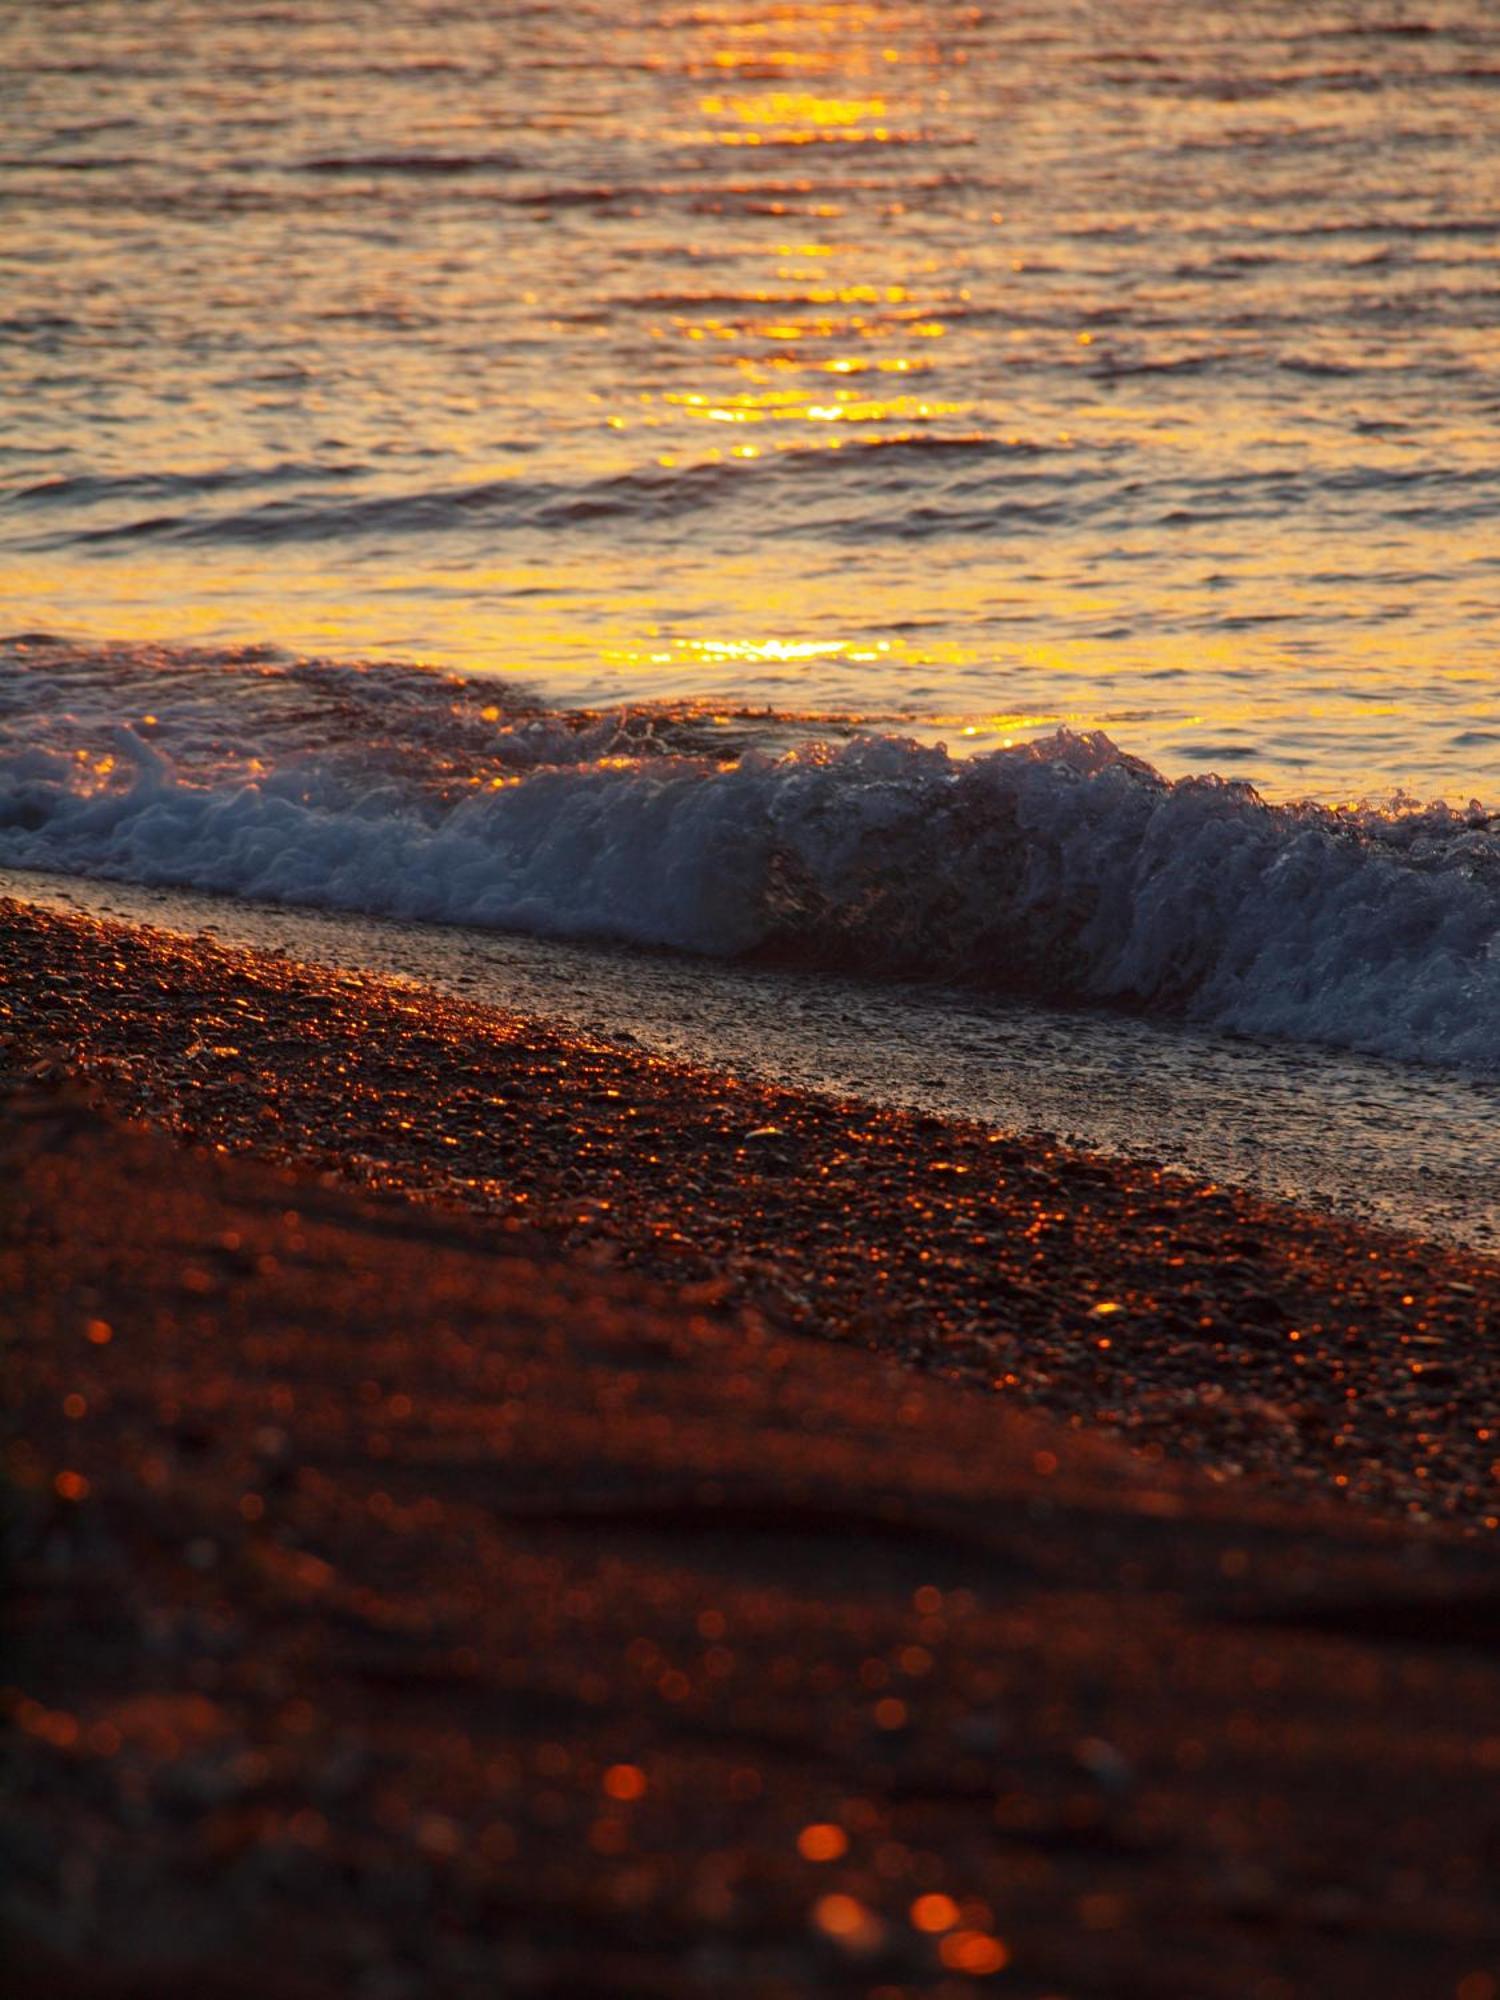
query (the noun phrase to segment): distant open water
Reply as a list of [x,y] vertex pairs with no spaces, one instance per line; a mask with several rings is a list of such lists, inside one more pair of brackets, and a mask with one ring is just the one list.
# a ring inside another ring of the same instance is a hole
[[0,579],[8,626],[94,640],[421,660],[531,684],[549,706],[698,702],[707,713],[763,710],[772,745],[824,715],[963,751],[1095,728],[1173,777],[1215,770],[1278,798],[1500,800],[1495,641],[1500,574],[1500,13],[1473,0],[1027,1],[988,7],[902,1],[514,6],[487,0],[53,0],[0,10]]

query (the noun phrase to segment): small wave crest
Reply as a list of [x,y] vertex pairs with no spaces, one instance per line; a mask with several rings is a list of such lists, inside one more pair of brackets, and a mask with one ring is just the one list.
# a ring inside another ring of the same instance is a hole
[[[1001,441],[980,435],[903,432],[841,440],[839,448],[787,447],[754,463],[706,458],[674,467],[652,464],[573,483],[513,474],[472,484],[377,492],[366,490],[370,469],[357,466],[303,467],[44,481],[21,490],[3,504],[44,521],[24,544],[36,551],[162,542],[209,547],[274,547],[454,533],[566,533],[700,522],[706,509],[747,511],[761,536],[773,501],[786,512],[785,534],[804,532],[808,521],[798,505],[818,507],[821,533],[852,540],[873,534],[912,537],[1005,519],[1052,519],[1064,497],[1055,480],[1026,463],[1046,457],[1044,447],[1024,439]],[[182,512],[123,512],[141,501],[179,502]],[[923,484],[937,465],[947,473],[934,501]],[[1075,504],[1086,482],[1074,475],[1070,488]],[[117,514],[100,522],[93,510],[106,504]]]
[[526,164],[518,154],[500,150],[462,151],[406,150],[313,155],[300,162],[295,171],[318,175],[382,176],[387,175],[444,176],[490,172],[512,173]]
[[1500,1070],[1500,828],[1485,814],[1404,803],[1385,810],[1268,805],[1246,784],[1202,777],[1172,782],[1101,735],[1068,734],[966,760],[887,735],[725,760],[693,753],[648,718],[584,719],[526,707],[510,692],[417,669],[288,661],[256,652],[214,658],[123,649],[87,656],[35,639],[0,647],[0,863],[325,908],[735,956],[757,954],[845,972],[920,974],[1054,1000],[1126,1004],[1244,1033],[1309,1041],[1409,1060]]

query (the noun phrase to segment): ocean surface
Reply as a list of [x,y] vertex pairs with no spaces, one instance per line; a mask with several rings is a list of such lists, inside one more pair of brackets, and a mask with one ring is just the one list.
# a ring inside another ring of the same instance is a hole
[[0,594],[0,865],[392,919],[772,963],[804,977],[926,978],[995,1001],[1065,1005],[1481,1079],[1500,1076],[1500,17],[1472,0],[1279,0],[1220,6],[1164,0],[507,5],[475,0],[56,0],[0,10]]
[[973,7],[948,0],[599,0],[552,6],[468,0],[50,0],[0,9],[0,581],[9,629],[424,661],[532,683],[561,705],[670,701],[841,716],[970,747],[1095,727],[1167,772],[1242,776],[1272,797],[1500,799],[1496,658],[1500,566],[1500,11],[1474,0],[1015,0]]

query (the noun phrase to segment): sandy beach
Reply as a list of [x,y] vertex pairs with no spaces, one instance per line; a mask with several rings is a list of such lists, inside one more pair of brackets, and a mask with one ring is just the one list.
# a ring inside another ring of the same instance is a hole
[[1149,1453],[1164,1451],[1225,1478],[1250,1470],[1296,1497],[1310,1490],[1492,1533],[1500,1523],[1500,1444],[1485,1418],[1500,1407],[1500,1270],[1492,1257],[1371,1230],[1133,1164],[1020,1142],[988,1128],[758,1085],[407,987],[160,932],[0,903],[3,1024],[13,1068],[50,1060],[85,1078],[110,1106],[197,1145],[251,1152],[374,1191],[399,1191],[541,1233],[559,1250],[773,1312],[780,1324],[895,1356],[1072,1421],[1111,1427]]
[[4,1916],[21,1994],[656,1994],[1409,1995],[1491,2000],[1500,1966],[1494,1892],[1497,1669],[1484,1338],[1497,1298],[1492,1263],[926,1120],[760,1090],[381,984],[15,906],[5,909],[7,1417],[12,1518]]

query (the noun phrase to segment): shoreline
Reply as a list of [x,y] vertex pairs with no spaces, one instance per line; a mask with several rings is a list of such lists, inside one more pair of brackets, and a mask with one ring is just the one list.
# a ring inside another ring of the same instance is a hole
[[302,963],[416,985],[462,1001],[546,1020],[599,1041],[626,1030],[643,1050],[779,1086],[968,1122],[1079,1151],[1160,1164],[1192,1179],[1230,1183],[1289,1205],[1495,1253],[1500,1212],[1477,1193],[1496,1157],[1500,1076],[1433,1070],[1304,1044],[1229,1037],[1187,1023],[1112,1009],[1069,1009],[924,982],[848,977],[613,945],[385,919],[85,878],[0,871],[0,898],[159,929],[249,951],[279,948]]
[[0,901],[3,1028],[11,1068],[50,1062],[85,1079],[107,1105],[198,1144],[330,1174],[360,1189],[402,1193],[535,1231],[560,1250],[773,1314],[779,1323],[880,1352],[1083,1426],[1112,1429],[1149,1458],[1171,1457],[1229,1481],[1244,1473],[1282,1494],[1349,1498],[1409,1519],[1441,1518],[1485,1535],[1500,1526],[1500,1451],[1480,1417],[1500,1405],[1500,1263],[1482,1254],[1406,1237],[1139,1165],[1011,1138],[983,1127],[748,1081],[402,985],[125,925]]

